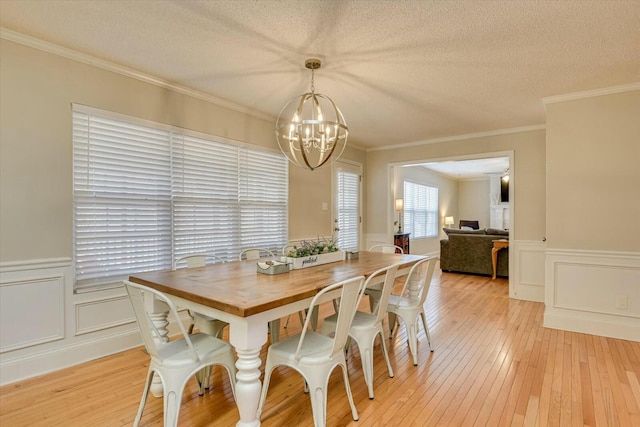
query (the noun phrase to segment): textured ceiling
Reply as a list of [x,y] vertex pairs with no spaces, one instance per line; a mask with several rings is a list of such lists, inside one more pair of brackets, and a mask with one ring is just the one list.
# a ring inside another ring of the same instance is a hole
[[309,89],[310,72],[304,68],[304,59],[313,56],[323,59],[323,66],[316,74],[316,90],[333,98],[343,112],[351,131],[350,142],[364,149],[545,124],[544,97],[640,82],[640,1],[385,1],[227,0],[207,1],[179,0],[88,0],[0,0],[0,27],[100,58],[234,103],[275,118],[283,105],[291,98]]

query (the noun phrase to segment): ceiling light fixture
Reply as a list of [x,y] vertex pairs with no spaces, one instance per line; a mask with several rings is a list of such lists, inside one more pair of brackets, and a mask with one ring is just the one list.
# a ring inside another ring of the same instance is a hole
[[509,178],[510,172],[510,170],[511,169],[507,168],[501,178],[504,182],[508,182],[510,177]]
[[283,153],[293,164],[313,170],[330,164],[340,157],[346,146],[348,134],[348,128],[341,112],[334,102],[327,96],[315,92],[314,81],[314,71],[322,66],[320,59],[310,58],[305,61],[305,67],[311,70],[311,91],[292,99],[283,107],[276,121],[276,136],[279,146]]

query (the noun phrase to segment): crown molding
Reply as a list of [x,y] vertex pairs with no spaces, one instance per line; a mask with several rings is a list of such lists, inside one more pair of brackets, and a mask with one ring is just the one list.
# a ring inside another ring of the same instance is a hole
[[578,92],[554,96],[548,97],[542,99],[543,104],[547,105],[548,104],[561,102],[580,99],[614,94],[627,92],[636,90],[640,90],[640,82],[639,82],[629,84],[611,87],[592,90]]
[[270,115],[250,109],[239,104],[193,89],[179,85],[152,75],[145,73],[86,54],[4,28],[0,26],[0,39],[6,40],[17,43],[55,55],[62,57],[81,63],[99,68],[125,76],[188,96],[192,97],[238,112],[251,116],[258,119],[275,122],[276,118]]
[[492,136],[526,132],[546,129],[546,124],[539,124],[541,125],[536,125],[513,128],[504,129],[492,131],[461,135],[431,139],[407,143],[401,144],[378,147],[368,149],[367,152],[404,148],[437,143],[457,141]]

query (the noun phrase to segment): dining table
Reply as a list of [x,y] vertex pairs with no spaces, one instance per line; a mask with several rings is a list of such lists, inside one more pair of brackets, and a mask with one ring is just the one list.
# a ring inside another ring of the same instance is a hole
[[[427,256],[361,251],[357,255],[343,260],[273,275],[258,273],[257,263],[265,260],[250,260],[211,264],[203,267],[144,272],[129,276],[130,281],[150,287],[164,293],[179,307],[229,323],[229,341],[236,351],[236,392],[235,399],[240,418],[236,426],[247,427],[260,426],[257,412],[261,391],[260,352],[268,338],[268,323],[274,321],[279,325],[279,319],[309,308],[310,301],[321,289],[334,283],[360,276],[367,277],[379,269],[399,263],[399,275],[406,274],[411,266]],[[148,305],[152,319],[163,339],[168,337],[168,308],[157,301],[149,301]],[[155,396],[162,395],[162,385],[158,381],[151,390]]]

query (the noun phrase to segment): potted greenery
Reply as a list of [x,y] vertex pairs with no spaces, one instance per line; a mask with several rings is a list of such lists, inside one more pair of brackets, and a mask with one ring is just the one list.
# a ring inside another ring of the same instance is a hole
[[340,261],[344,260],[344,252],[337,247],[337,243],[335,239],[318,238],[318,240],[305,240],[301,242],[300,246],[294,246],[282,260],[291,264],[293,269],[297,269],[310,267],[327,263]]

